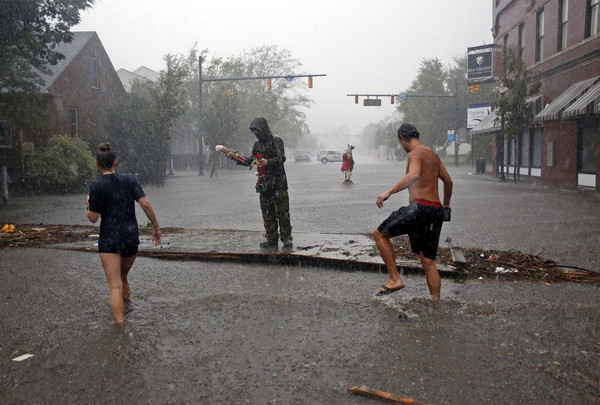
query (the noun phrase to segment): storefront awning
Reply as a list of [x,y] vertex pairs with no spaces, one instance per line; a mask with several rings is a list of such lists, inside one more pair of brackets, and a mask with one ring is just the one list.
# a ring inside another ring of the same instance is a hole
[[[578,100],[577,100],[570,106],[564,110],[563,117],[567,118],[571,118],[588,113],[596,113],[600,112],[599,107],[598,99],[600,98],[600,81],[586,91]],[[596,109],[594,111],[588,111],[588,107],[593,103],[595,104],[591,107]]]
[[547,121],[560,120],[565,110],[570,107],[595,85],[600,81],[600,76],[575,83],[557,97],[552,103],[548,105],[538,114],[533,118],[537,121]]
[[495,124],[496,113],[497,112],[493,111],[486,116],[486,117],[482,119],[478,125],[472,128],[469,132],[472,135],[487,133],[500,130],[500,126]]

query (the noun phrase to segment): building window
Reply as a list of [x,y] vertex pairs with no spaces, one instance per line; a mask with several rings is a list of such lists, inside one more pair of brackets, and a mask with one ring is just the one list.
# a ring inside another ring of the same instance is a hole
[[92,82],[91,84],[93,89],[98,89],[99,87],[99,66],[98,59],[92,56],[91,61],[91,76]]
[[537,127],[534,131],[533,136],[531,143],[532,151],[531,155],[532,157],[531,166],[534,167],[541,168],[542,162],[542,129]]
[[523,22],[522,24],[519,25],[518,30],[518,44],[519,42],[518,50],[518,54],[519,58],[523,60],[524,59],[525,43],[525,39],[524,30],[525,26]]
[[12,147],[12,143],[10,127],[9,123],[6,121],[0,120],[0,147]]
[[559,0],[559,14],[558,31],[557,52],[567,48],[567,38],[568,16],[569,0]]
[[588,0],[587,4],[586,15],[586,19],[585,38],[595,35],[599,32],[597,30],[598,26],[598,16],[599,4],[600,0]]
[[544,41],[543,42],[544,36],[544,10],[542,9],[537,12],[536,17],[536,44],[535,61],[538,62],[543,59],[544,51],[543,47]]
[[531,135],[528,127],[522,130],[522,136],[520,142],[520,167],[529,167],[530,163],[530,157]]
[[69,110],[69,133],[71,137],[75,137],[78,136],[78,108],[72,106]]
[[578,172],[588,174],[596,174],[596,162],[595,155],[596,147],[597,127],[591,128],[588,127],[581,130],[578,135]]

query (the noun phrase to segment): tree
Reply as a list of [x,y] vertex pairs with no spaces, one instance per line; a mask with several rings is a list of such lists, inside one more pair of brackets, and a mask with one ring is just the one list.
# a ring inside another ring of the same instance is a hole
[[[447,147],[447,131],[451,129],[457,130],[461,128],[466,128],[467,112],[468,104],[482,103],[488,100],[489,95],[485,85],[481,84],[482,91],[471,94],[466,80],[467,62],[467,56],[455,58],[452,65],[445,68],[437,58],[427,59],[422,62],[416,78],[405,92],[408,96],[405,100],[399,101],[398,110],[403,116],[403,121],[413,123],[419,130],[421,134],[421,141],[425,144],[436,149]],[[446,97],[410,97],[411,94],[420,95],[437,95]]]
[[13,0],[11,1],[2,1],[0,8],[0,66],[0,88],[6,91],[19,91],[34,92],[40,79],[36,71],[44,71],[47,65],[55,65],[59,60],[64,59],[63,55],[54,50],[57,44],[71,41],[73,36],[69,29],[80,21],[80,12],[92,6],[95,0],[59,0],[51,1]]
[[142,183],[153,182],[157,185],[163,185],[166,175],[167,165],[170,154],[171,142],[174,125],[179,116],[183,114],[188,106],[186,97],[183,91],[183,82],[188,73],[184,59],[170,55],[165,55],[166,69],[161,72],[159,83],[153,83],[148,81],[135,83],[131,91],[120,105],[110,112],[107,122],[107,130],[110,142],[115,146],[122,166],[128,171],[137,173]]
[[539,92],[540,84],[537,80],[530,80],[524,61],[518,56],[515,47],[508,47],[505,52],[503,60],[504,61],[505,75],[500,81],[496,94],[496,102],[497,108],[496,123],[500,122],[503,132],[504,139],[508,143],[514,142],[515,146],[514,173],[514,181],[517,182],[519,177],[521,156],[520,157],[521,148],[519,147],[521,143],[523,130],[532,126],[533,120],[533,114],[531,109],[526,100],[529,96],[534,95]]
[[56,135],[51,138],[48,146],[44,147],[32,157],[27,168],[26,177],[26,184],[31,188],[37,191],[43,191],[55,193],[74,193],[84,191],[96,174],[96,169],[93,157],[88,143],[78,138],[74,138],[67,135]]
[[448,129],[454,129],[456,124],[455,106],[453,98],[437,97],[410,97],[411,94],[420,95],[450,95],[454,93],[454,83],[450,84],[450,76],[448,71],[444,69],[441,63],[437,58],[423,60],[416,78],[406,92],[407,98],[399,103],[398,110],[404,116],[404,120],[415,125],[421,134],[421,142],[435,149],[444,148],[447,144],[446,135]]
[[[249,151],[255,139],[249,135],[248,125],[255,116],[265,116],[273,132],[282,135],[287,146],[295,146],[305,133],[309,132],[305,119],[305,115],[299,108],[310,106],[311,100],[305,95],[306,83],[298,80],[272,79],[272,90],[266,89],[266,80],[250,80],[205,82],[203,86],[203,96],[199,127],[206,144],[212,148],[216,144],[223,144],[242,151]],[[279,49],[275,46],[264,46],[252,50],[239,56],[226,59],[213,57],[203,68],[203,79],[215,78],[281,76],[299,74],[300,62],[293,58],[289,51]]]

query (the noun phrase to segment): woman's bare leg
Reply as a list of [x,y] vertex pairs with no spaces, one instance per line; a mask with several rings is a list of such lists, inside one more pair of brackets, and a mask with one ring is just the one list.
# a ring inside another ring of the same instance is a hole
[[130,296],[130,288],[127,277],[130,270],[136,258],[135,254],[134,256],[128,257],[121,257],[121,276],[123,287],[123,299],[125,303],[131,303]]
[[107,253],[100,253],[101,260],[109,286],[110,292],[110,299],[111,307],[114,317],[116,323],[122,323],[124,320],[123,284],[121,276],[121,257],[119,254]]

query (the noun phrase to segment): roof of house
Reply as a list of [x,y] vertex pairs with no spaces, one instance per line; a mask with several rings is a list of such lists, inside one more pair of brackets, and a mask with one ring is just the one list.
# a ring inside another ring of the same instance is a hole
[[148,68],[144,66],[142,66],[137,69],[133,72],[153,82],[157,82],[160,78],[160,73],[159,73]]
[[122,68],[117,71],[120,80],[124,87],[127,92],[131,91],[131,88],[134,81],[144,81],[148,80],[153,82],[157,82],[160,77],[159,73],[145,67],[141,66],[133,72],[127,70]]
[[54,50],[64,55],[66,57],[58,61],[57,65],[48,65],[49,74],[38,71],[39,75],[44,82],[40,89],[43,92],[47,92],[52,85],[61,75],[74,59],[90,40],[92,38],[96,35],[96,32],[90,31],[88,32],[73,32],[73,38],[71,42],[66,43],[64,42],[57,45]]

